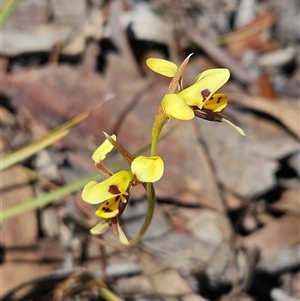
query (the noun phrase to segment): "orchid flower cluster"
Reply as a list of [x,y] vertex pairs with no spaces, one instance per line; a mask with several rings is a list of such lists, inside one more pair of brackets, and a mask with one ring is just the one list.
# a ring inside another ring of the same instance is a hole
[[[151,222],[153,215],[156,201],[153,183],[159,180],[163,176],[164,168],[164,163],[161,157],[156,155],[156,149],[160,134],[163,127],[169,119],[188,120],[198,117],[209,121],[222,122],[231,126],[240,134],[244,136],[245,134],[243,130],[225,118],[220,113],[226,106],[228,102],[228,97],[224,94],[215,92],[227,82],[230,76],[229,70],[224,68],[209,69],[199,74],[196,78],[194,83],[186,88],[182,88],[182,74],[189,60],[190,54],[179,67],[172,62],[163,59],[151,58],[147,59],[146,63],[149,68],[155,72],[168,77],[172,78],[159,107],[155,117],[152,129],[151,155],[149,157],[143,156],[139,156],[135,157],[119,144],[115,135],[110,136],[104,132],[106,139],[96,150],[92,156],[92,158],[97,168],[107,175],[107,179],[101,182],[93,181],[87,183],[82,192],[82,199],[90,204],[98,204],[95,214],[102,220],[90,230],[92,234],[102,234],[111,227],[117,240],[124,245],[132,245],[138,242],[146,231]],[[143,185],[147,193],[148,205],[148,210],[144,223],[135,238],[129,240],[127,237],[120,224],[120,218],[128,203],[131,189],[137,185]],[[130,170],[123,170],[113,173],[104,165],[103,161],[107,154],[114,148],[117,150],[128,164]]]

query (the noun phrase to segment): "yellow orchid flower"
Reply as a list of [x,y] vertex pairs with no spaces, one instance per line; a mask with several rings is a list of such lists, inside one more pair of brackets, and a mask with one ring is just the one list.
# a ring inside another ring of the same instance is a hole
[[[246,135],[240,127],[236,126],[219,114],[227,105],[228,101],[228,95],[221,93],[214,93],[227,82],[230,76],[229,70],[225,68],[215,68],[204,71],[197,76],[194,84],[182,90],[178,93],[171,93],[165,95],[162,101],[162,108],[168,117],[181,120],[188,120],[192,119],[196,116],[207,120],[223,122],[228,124],[238,131],[242,136]],[[150,58],[146,61],[148,67],[155,72],[170,77],[174,76],[178,68],[175,64],[166,60]]]
[[124,195],[124,196],[128,195],[128,189],[133,178],[132,172],[123,170],[114,174],[107,179],[99,183],[96,181],[91,181],[86,184],[82,192],[82,199],[86,202],[93,204],[98,204],[115,197],[120,195]]
[[164,164],[162,159],[158,156],[149,157],[139,156],[131,161],[131,170],[122,170],[114,174],[107,170],[102,161],[113,148],[111,144],[116,142],[116,136],[112,135],[105,140],[96,150],[92,156],[93,161],[94,160],[97,167],[110,176],[102,182],[92,181],[86,184],[82,192],[82,199],[86,202],[92,204],[100,204],[95,213],[99,217],[105,219],[90,230],[92,234],[100,234],[107,230],[111,225],[117,239],[121,242],[126,244],[128,241],[119,223],[118,218],[123,212],[126,206],[130,191],[132,187],[142,183],[148,182],[152,183],[157,181],[162,177],[164,169]]
[[[162,159],[158,156],[149,157],[143,156],[139,156],[131,161],[131,171],[122,170],[114,174],[110,172],[106,172],[110,177],[99,183],[96,181],[91,181],[86,184],[82,192],[82,199],[91,204],[98,204],[121,195],[126,197],[131,187],[141,183],[148,182],[152,183],[157,181],[162,177],[164,169],[164,164]],[[96,149],[92,156],[92,158],[101,170],[107,170],[102,161],[113,148],[108,138]],[[116,135],[109,136],[114,140],[112,142],[117,140]],[[113,205],[112,201],[109,202]]]
[[162,106],[166,114],[171,118],[183,120],[190,120],[195,116],[194,111],[196,109],[200,109],[204,108],[214,112],[219,112],[225,108],[227,104],[228,98],[225,94],[218,93],[216,98],[214,94],[219,88],[227,82],[230,76],[229,69],[212,69],[205,71],[198,76],[194,84],[176,94],[174,93],[165,95],[162,101]]
[[115,205],[112,199],[118,196],[122,196],[126,198],[131,187],[141,183],[148,182],[152,183],[158,181],[162,177],[164,169],[164,164],[162,159],[158,156],[152,157],[139,156],[133,160],[131,167],[131,171],[122,170],[114,174],[102,182],[92,181],[86,184],[82,192],[82,199],[86,202],[93,204],[99,204],[104,202],[110,200],[111,207]]

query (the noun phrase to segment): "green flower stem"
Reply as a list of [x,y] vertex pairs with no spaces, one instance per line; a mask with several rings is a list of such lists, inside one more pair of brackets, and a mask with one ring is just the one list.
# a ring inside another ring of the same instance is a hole
[[[155,208],[156,203],[156,199],[154,187],[152,183],[147,183],[146,188],[147,194],[148,208],[146,217],[143,225],[138,234],[134,239],[130,241],[130,245],[137,243],[141,238],[148,228],[152,220]],[[156,114],[154,122],[152,128],[151,155],[152,156],[156,156],[157,146],[159,139],[160,134],[163,127],[169,119],[163,110],[162,105],[160,105]],[[164,95],[175,92],[180,82],[183,71],[188,63],[189,59],[192,54],[187,57],[179,67],[177,72],[171,81]]]
[[164,112],[161,105],[160,106],[156,115],[156,117],[152,128],[152,132],[151,151],[151,156],[156,156],[157,145],[158,143],[160,134],[163,127],[165,125],[169,118],[168,117]]
[[154,212],[154,210],[156,202],[155,192],[154,188],[153,183],[147,183],[146,186],[147,195],[148,207],[147,214],[144,222],[139,232],[134,238],[129,241],[129,246],[132,246],[139,242],[142,237],[146,232],[152,220]]

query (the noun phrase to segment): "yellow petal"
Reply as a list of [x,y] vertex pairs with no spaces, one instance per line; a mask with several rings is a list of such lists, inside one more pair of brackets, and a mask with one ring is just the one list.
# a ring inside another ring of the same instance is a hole
[[111,224],[111,222],[106,220],[104,220],[100,222],[95,226],[91,229],[90,230],[91,233],[95,235],[104,233],[106,231],[110,228]]
[[196,78],[196,82],[191,86],[181,91],[179,94],[186,102],[190,106],[197,106],[201,109],[205,101],[211,97],[217,90],[227,82],[230,76],[229,70],[224,68],[219,68],[217,69],[210,69],[203,72]]
[[119,212],[119,207],[121,200],[121,196],[117,196],[103,202],[97,209],[95,213],[97,216],[106,219],[111,218],[117,216]]
[[189,120],[193,118],[194,117],[194,113],[192,109],[188,106],[183,98],[176,94],[168,94],[166,95],[165,95],[162,101],[162,106],[164,111],[168,117],[181,120]]
[[174,77],[178,69],[177,65],[174,63],[167,60],[155,58],[150,58],[146,60],[146,62],[147,66],[152,70],[157,73],[163,75],[167,77]]
[[128,171],[120,171],[107,179],[99,183],[92,181],[87,184],[84,188],[82,192],[82,199],[87,202],[91,204],[97,204],[121,194],[126,195],[128,194],[127,191],[129,189],[130,183],[132,180],[132,173]]
[[[92,156],[93,161],[96,163],[103,161],[108,153],[113,149],[113,145],[106,139],[95,151]],[[116,140],[116,135],[112,135],[111,137],[115,142]]]
[[235,129],[240,135],[245,136],[245,132],[239,127],[235,125],[231,122],[228,120],[224,118],[222,118],[222,122],[223,122],[229,125]]
[[138,156],[138,157],[134,159],[131,165],[131,169],[133,173],[134,174],[135,174],[138,180],[142,182],[155,182],[159,180],[162,176],[164,171],[164,163],[162,159],[158,156],[150,157],[141,156]]
[[217,93],[213,95],[207,100],[206,100],[203,106],[203,108],[214,112],[221,112],[226,106],[228,102],[228,96],[225,94],[221,93]]
[[202,108],[203,104],[203,98],[201,94],[202,89],[203,91],[203,86],[201,82],[198,82],[194,84],[183,90],[178,93],[179,96],[185,101],[186,105],[191,106],[196,106],[200,108]]
[[220,84],[219,88],[220,87],[225,84],[228,80],[230,76],[230,72],[228,69],[224,68],[213,68],[215,69],[210,69],[206,70],[201,73],[196,77],[195,82],[198,82],[204,79],[204,78],[208,78],[213,79],[218,82],[217,85]]

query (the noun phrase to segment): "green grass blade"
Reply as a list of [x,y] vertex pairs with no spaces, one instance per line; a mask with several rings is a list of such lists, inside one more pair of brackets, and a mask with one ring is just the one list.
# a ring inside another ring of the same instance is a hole
[[8,0],[4,7],[1,7],[0,18],[0,28],[2,28],[6,21],[13,12],[20,1],[21,0]]
[[0,162],[0,171],[1,171],[27,158],[57,141],[67,135],[71,128],[78,124],[84,120],[90,115],[86,112],[79,115],[71,120],[60,126],[34,141],[27,144],[13,151],[2,158]]
[[98,178],[103,179],[103,174],[100,171],[90,174],[72,182],[62,187],[56,189],[48,193],[27,201],[19,204],[15,206],[1,211],[0,214],[0,220],[2,221],[22,213],[41,207],[58,200],[68,195],[77,191],[82,188],[86,183],[90,181]]
[[101,289],[100,287],[100,291],[101,297],[108,301],[123,301],[123,299],[122,299],[117,296],[112,292],[106,288],[102,287]]

